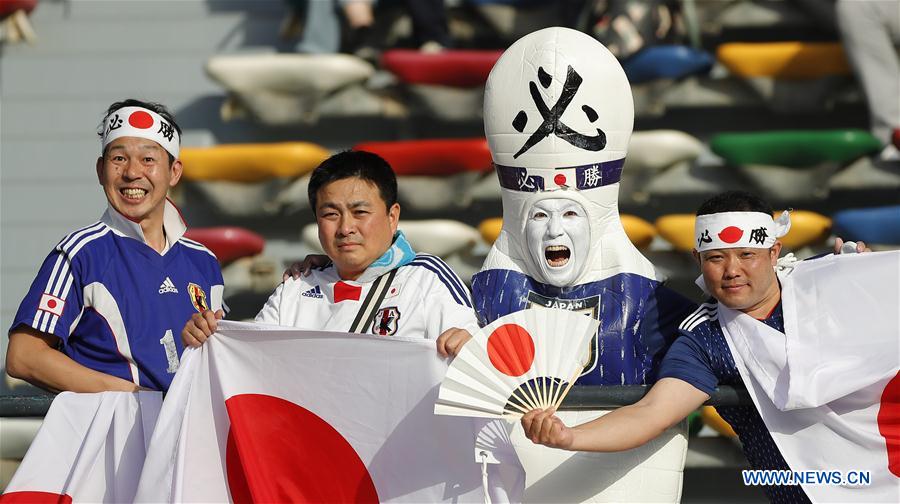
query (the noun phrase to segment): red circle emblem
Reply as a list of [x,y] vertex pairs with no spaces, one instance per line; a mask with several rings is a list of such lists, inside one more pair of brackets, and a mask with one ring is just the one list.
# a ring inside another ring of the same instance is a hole
[[554,178],[554,182],[558,185],[565,185],[567,180],[565,175],[563,174],[556,174]]
[[47,301],[47,306],[52,309],[57,307],[57,303],[55,300],[51,299]]
[[496,369],[509,376],[516,377],[525,374],[532,366],[535,354],[535,346],[532,338],[526,329],[516,324],[504,324],[494,330],[488,338],[487,349],[490,360]]
[[139,111],[134,112],[129,116],[128,121],[131,126],[140,129],[146,129],[150,128],[153,124],[154,120],[150,114],[144,111]]
[[718,235],[719,239],[726,243],[732,244],[736,242],[742,238],[743,232],[740,228],[733,226],[729,226],[722,230]]
[[231,424],[226,443],[226,469],[228,485],[233,502],[336,502],[379,503],[379,498],[373,480],[366,467],[350,443],[330,424],[312,412],[290,401],[262,394],[240,394],[230,398],[225,402]]

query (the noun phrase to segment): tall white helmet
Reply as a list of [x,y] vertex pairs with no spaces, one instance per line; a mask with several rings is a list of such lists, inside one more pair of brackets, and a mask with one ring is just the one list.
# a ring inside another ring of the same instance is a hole
[[[505,51],[493,68],[486,83],[484,106],[485,131],[501,187],[503,202],[503,228],[483,267],[519,270],[544,283],[561,286],[597,281],[622,272],[636,273],[656,279],[655,269],[634,247],[625,235],[618,213],[618,187],[634,122],[634,109],[630,85],[620,63],[601,43],[584,33],[567,28],[553,27],[534,32],[518,40]],[[527,245],[526,224],[537,203],[549,199],[571,200],[583,208],[589,223],[586,251],[571,250],[574,263],[556,268]]]

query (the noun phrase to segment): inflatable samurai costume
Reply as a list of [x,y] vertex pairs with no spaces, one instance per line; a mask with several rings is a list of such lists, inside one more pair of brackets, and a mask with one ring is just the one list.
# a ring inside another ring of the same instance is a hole
[[[633,104],[629,82],[616,58],[599,42],[580,32],[563,28],[549,28],[526,35],[501,55],[486,83],[484,110],[485,131],[502,190],[503,227],[480,272],[472,278],[473,299],[481,325],[522,309],[549,307],[580,311],[600,320],[600,329],[591,344],[590,359],[577,384],[602,385],[645,384],[654,380],[654,370],[677,333],[677,325],[696,305],[663,286],[652,264],[636,249],[625,234],[618,212],[618,183],[633,126]],[[534,502],[655,501],[679,501],[686,446],[683,430],[675,428],[642,447],[625,453],[571,453],[531,444],[517,425],[512,435],[527,475],[525,500]],[[606,413],[563,411],[558,415],[569,425],[578,424]]]

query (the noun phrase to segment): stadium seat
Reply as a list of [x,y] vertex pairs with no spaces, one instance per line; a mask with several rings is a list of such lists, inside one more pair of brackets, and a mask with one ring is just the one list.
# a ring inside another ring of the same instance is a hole
[[221,227],[191,228],[185,233],[185,237],[201,243],[213,252],[222,265],[230,263],[238,259],[257,255],[261,253],[265,246],[265,239],[257,233],[241,227],[223,226]]
[[847,240],[864,241],[868,244],[879,245],[900,245],[900,205],[842,210],[833,215],[834,227],[834,234]]
[[250,144],[226,144],[209,147],[186,147],[181,150],[181,159],[184,165],[184,179],[196,181],[207,181],[258,182],[277,177],[294,178],[310,172],[330,155],[328,150],[316,144],[304,142],[284,142],[282,143]]
[[427,53],[416,50],[394,49],[383,52],[382,66],[396,75],[401,82],[408,84],[423,84],[465,88],[483,86],[491,69],[502,53],[500,50],[447,50],[436,53]]
[[726,43],[718,47],[717,58],[732,74],[745,78],[762,77],[770,77],[778,79],[809,79],[837,75],[850,75],[851,71],[841,44],[837,42],[794,42],[744,43]]
[[704,51],[685,46],[673,45],[649,46],[624,61],[622,65],[629,80],[632,85],[638,84],[659,79],[678,79],[692,75],[708,73],[714,62],[713,56]]
[[715,136],[710,144],[712,150],[732,165],[757,164],[793,167],[806,167],[829,161],[845,164],[867,154],[876,153],[881,147],[881,143],[867,131],[856,129],[842,130],[793,130],[741,133],[723,133]]
[[489,172],[492,168],[492,158],[485,138],[473,138],[471,139],[443,139],[411,140],[384,142],[368,142],[355,145],[354,149],[372,152],[384,158],[392,167],[397,176],[441,176],[467,172]]
[[713,406],[703,406],[701,409],[701,417],[704,424],[708,426],[721,435],[728,438],[736,438],[737,435],[731,426],[721,417]]

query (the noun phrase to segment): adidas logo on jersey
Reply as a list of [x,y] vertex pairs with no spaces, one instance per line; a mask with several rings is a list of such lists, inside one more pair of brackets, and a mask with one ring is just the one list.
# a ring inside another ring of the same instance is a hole
[[172,293],[178,294],[178,291],[174,284],[169,277],[166,277],[164,281],[159,288],[159,294]]
[[308,290],[301,293],[301,296],[321,299],[325,297],[324,296],[321,291],[320,286],[318,285],[313,288]]

